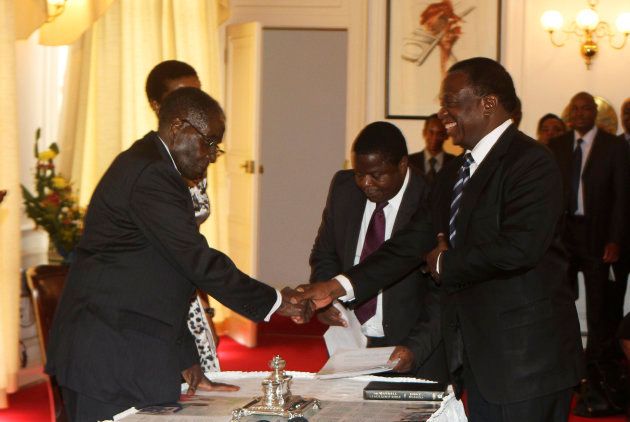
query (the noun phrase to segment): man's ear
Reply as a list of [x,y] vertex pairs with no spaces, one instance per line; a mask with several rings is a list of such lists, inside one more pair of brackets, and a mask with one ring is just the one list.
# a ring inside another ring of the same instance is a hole
[[482,97],[482,102],[484,110],[483,111],[483,115],[487,117],[488,117],[495,113],[498,103],[498,99],[496,95],[492,94],[488,95],[486,95]]
[[160,105],[158,101],[156,100],[151,100],[149,101],[151,109],[159,116]]
[[402,174],[406,173],[408,166],[408,155],[407,157],[406,155],[402,157],[398,165],[398,168],[401,173]]
[[176,134],[180,131],[183,124],[183,122],[179,117],[175,117],[171,122],[169,128],[170,139],[175,139]]

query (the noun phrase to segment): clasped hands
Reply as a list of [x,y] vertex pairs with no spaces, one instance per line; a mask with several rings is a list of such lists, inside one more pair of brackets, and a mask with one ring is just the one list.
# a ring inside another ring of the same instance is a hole
[[[301,324],[308,322],[313,315],[317,310],[328,306],[336,299],[346,294],[346,292],[340,283],[335,279],[325,281],[321,281],[314,283],[300,285],[294,289],[286,287],[281,291],[283,299],[282,304],[277,312],[281,315],[289,317],[296,323]],[[448,249],[448,242],[445,234],[439,233],[437,236],[437,244],[435,248],[428,253],[424,258],[426,265],[423,270],[430,273],[435,282],[439,284],[439,278],[438,261],[440,254]]]

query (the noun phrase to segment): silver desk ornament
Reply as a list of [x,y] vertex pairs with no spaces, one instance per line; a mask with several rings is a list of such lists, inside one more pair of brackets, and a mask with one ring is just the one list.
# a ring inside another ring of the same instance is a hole
[[269,362],[269,366],[272,370],[271,374],[262,383],[263,396],[256,398],[241,408],[232,411],[232,422],[240,421],[242,417],[253,415],[257,415],[280,416],[290,418],[299,417],[303,417],[306,412],[311,409],[321,409],[321,404],[319,400],[312,398],[304,398],[298,395],[292,395],[290,389],[291,375],[286,375],[284,371],[286,363],[278,354]]

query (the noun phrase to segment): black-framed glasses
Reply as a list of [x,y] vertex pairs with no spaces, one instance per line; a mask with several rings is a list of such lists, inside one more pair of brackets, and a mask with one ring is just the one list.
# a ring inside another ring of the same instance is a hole
[[226,153],[221,149],[220,149],[218,145],[221,141],[221,138],[218,138],[204,135],[196,126],[186,119],[182,119],[180,120],[186,123],[195,130],[209,149],[216,148],[216,154],[219,155]]

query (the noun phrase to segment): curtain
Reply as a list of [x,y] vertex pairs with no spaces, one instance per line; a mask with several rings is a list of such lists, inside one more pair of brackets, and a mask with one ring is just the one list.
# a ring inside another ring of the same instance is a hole
[[0,132],[3,140],[2,151],[0,155],[0,189],[8,189],[8,195],[0,206],[0,409],[8,406],[6,394],[17,390],[19,322],[20,268],[20,217],[21,197],[19,181],[19,151],[17,127],[16,66],[15,51],[16,30],[14,18],[16,12],[13,1],[0,1],[0,74],[0,97],[4,103],[0,115]]
[[[112,4],[104,15],[76,42],[71,46],[61,127],[59,137],[61,146],[60,165],[62,172],[70,177],[78,191],[80,202],[86,206],[97,183],[116,155],[157,125],[157,120],[147,101],[144,89],[147,75],[153,66],[166,59],[177,59],[191,64],[197,71],[204,90],[221,103],[221,82],[218,26],[227,14],[225,0],[118,0]],[[225,196],[225,161],[221,159],[209,167],[208,190],[212,205],[212,216],[202,227],[202,231],[212,246],[227,252],[227,222]]]

